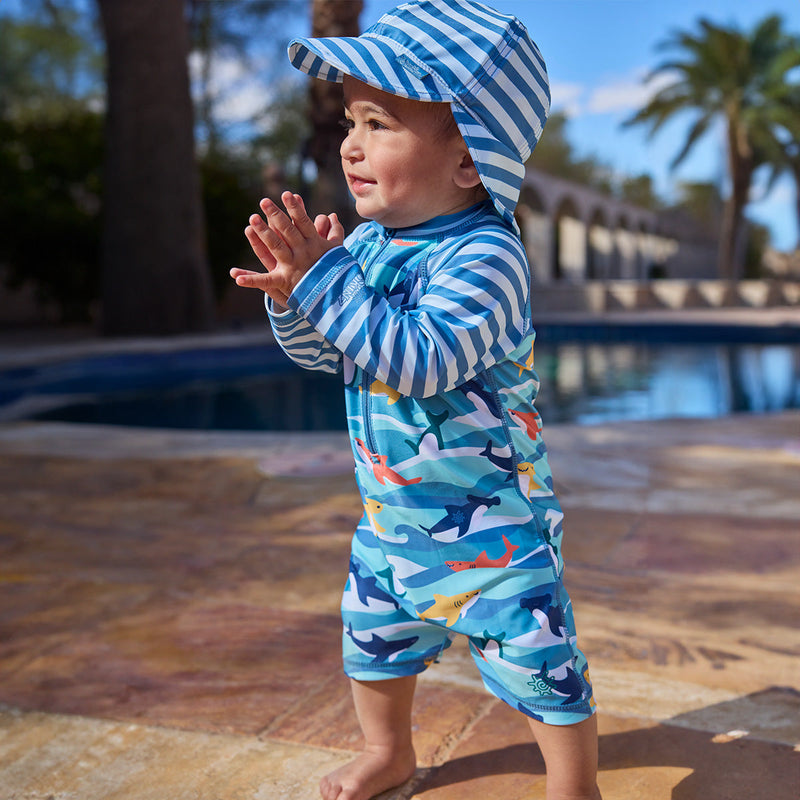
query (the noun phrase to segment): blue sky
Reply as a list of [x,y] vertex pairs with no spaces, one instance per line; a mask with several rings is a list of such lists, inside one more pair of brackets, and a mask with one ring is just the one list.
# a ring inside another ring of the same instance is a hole
[[[721,130],[708,133],[678,170],[670,173],[669,164],[680,150],[691,115],[667,125],[649,141],[646,127],[620,128],[620,123],[631,115],[644,99],[642,78],[666,56],[656,48],[676,29],[695,31],[701,15],[718,24],[732,24],[747,30],[770,13],[781,14],[787,30],[800,35],[800,0],[486,0],[501,12],[514,13],[526,26],[545,57],[552,86],[553,108],[566,112],[570,119],[566,133],[579,155],[592,155],[624,174],[651,173],[661,196],[670,197],[677,180],[719,180],[726,171]],[[774,246],[789,250],[797,243],[798,233],[794,202],[795,186],[788,176],[776,184],[768,197],[750,205],[748,215],[770,227]],[[361,22],[365,28],[397,3],[392,0],[366,0]],[[763,194],[763,180],[753,194]]]

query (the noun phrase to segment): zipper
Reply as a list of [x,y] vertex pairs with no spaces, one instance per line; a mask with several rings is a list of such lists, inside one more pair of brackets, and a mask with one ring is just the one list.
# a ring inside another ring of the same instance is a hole
[[[362,415],[364,439],[367,448],[370,453],[377,453],[377,447],[371,422],[371,392],[370,387],[374,378],[362,370],[361,392],[362,396]],[[374,264],[389,244],[396,233],[395,229],[385,229],[385,238],[364,269],[364,283],[368,285],[367,278]]]

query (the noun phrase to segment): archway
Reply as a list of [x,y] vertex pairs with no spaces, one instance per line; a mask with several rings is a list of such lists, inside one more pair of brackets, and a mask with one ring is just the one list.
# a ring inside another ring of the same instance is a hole
[[581,220],[576,204],[570,196],[566,196],[561,201],[553,218],[553,246],[552,250],[553,264],[552,274],[555,279],[560,280],[580,281],[584,280],[586,272],[586,224]]
[[521,232],[523,244],[526,250],[531,268],[532,280],[543,282],[551,279],[552,261],[552,233],[551,226],[545,205],[539,192],[532,185],[528,184],[523,186],[515,214],[516,220]]
[[589,222],[588,231],[586,239],[587,246],[586,257],[586,276],[588,280],[606,279],[610,273],[614,248],[613,239],[606,216],[602,208],[598,207],[593,212]]
[[637,237],[626,215],[622,214],[618,217],[613,237],[615,248],[611,277],[619,279],[631,279],[637,275]]

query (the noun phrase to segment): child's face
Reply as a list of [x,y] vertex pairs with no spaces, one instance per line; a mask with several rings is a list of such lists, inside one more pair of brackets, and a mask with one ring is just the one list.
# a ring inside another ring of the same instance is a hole
[[442,117],[429,104],[392,95],[345,76],[344,83],[345,112],[349,128],[341,149],[342,167],[359,215],[390,228],[400,228],[416,225],[438,216],[463,210],[476,202],[476,188],[480,182],[464,142],[457,132],[443,133]]

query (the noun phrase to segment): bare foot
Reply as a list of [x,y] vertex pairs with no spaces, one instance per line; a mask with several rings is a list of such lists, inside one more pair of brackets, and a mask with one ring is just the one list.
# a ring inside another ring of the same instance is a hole
[[413,750],[399,754],[368,748],[354,760],[324,777],[320,783],[320,790],[323,800],[368,800],[378,794],[403,783],[410,779],[416,768],[416,757]]

